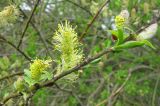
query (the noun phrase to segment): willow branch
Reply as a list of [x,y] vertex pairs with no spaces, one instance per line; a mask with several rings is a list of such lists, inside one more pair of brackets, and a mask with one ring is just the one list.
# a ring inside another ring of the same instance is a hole
[[109,97],[98,104],[95,106],[100,106],[108,102],[108,100],[114,98],[118,93],[122,91],[122,90],[127,83],[131,76],[131,71],[129,71],[129,73],[123,84],[115,91],[111,93],[110,97]]
[[113,91],[109,97],[96,105],[96,106],[100,106],[106,103],[110,100],[112,99],[121,92],[129,80],[131,76],[132,73],[140,69],[148,69],[152,70],[153,69],[148,67],[148,66],[141,65],[139,66],[138,66],[134,68],[129,69],[127,78],[125,80],[119,88]]
[[62,78],[67,75],[77,71],[83,67],[87,65],[93,61],[108,53],[111,52],[113,52],[113,49],[112,48],[108,48],[98,54],[85,60],[81,63],[78,65],[67,71],[65,71],[61,74],[59,76],[55,77],[51,80],[45,83],[40,85],[42,87],[51,86],[58,80]]
[[[64,72],[58,76],[53,78],[52,80],[44,82],[45,83],[39,84],[37,85],[36,83],[34,91],[36,92],[39,88],[40,89],[45,87],[49,87],[54,85],[56,81],[66,76],[67,75],[77,71],[83,67],[87,65],[96,59],[99,58],[104,55],[110,52],[113,52],[113,49],[112,48],[108,48],[98,54],[94,56],[83,61],[83,62],[69,70]],[[20,96],[20,94],[19,93],[15,93],[15,94],[10,95],[3,100],[2,100],[1,104],[3,105],[4,104],[10,99],[14,98],[18,96]]]
[[74,2],[70,0],[65,0],[68,2],[80,8],[85,11],[91,16],[93,16],[91,12],[85,8]]
[[1,103],[0,102],[0,106],[3,106],[6,102],[12,98],[15,98],[23,95],[20,93],[14,93],[12,94],[11,94],[3,99]]
[[[48,45],[46,41],[43,37],[43,36],[40,31],[36,26],[34,22],[31,20],[30,23],[37,33],[39,35],[40,39],[42,42],[47,52],[52,59],[54,57],[52,56],[48,47]],[[23,10],[19,7],[20,10],[25,17],[28,17]]]
[[28,28],[30,22],[32,18],[37,7],[40,1],[41,0],[37,0],[31,13],[29,18],[28,19],[24,29],[21,37],[18,45],[17,48],[19,48],[22,42],[24,36]]
[[7,40],[7,39],[0,35],[0,39],[1,39],[14,48],[21,54],[29,61],[31,62],[31,58],[24,53],[23,51],[18,48],[11,42]]
[[80,37],[80,41],[81,41],[89,29],[97,18],[100,13],[105,6],[111,1],[109,0],[105,1],[104,3],[99,9],[95,15],[92,19],[88,24],[86,28],[83,33],[82,33]]
[[18,75],[23,75],[25,73],[21,71],[19,72],[18,72],[4,76],[5,77],[0,78],[0,81],[10,78],[11,78]]

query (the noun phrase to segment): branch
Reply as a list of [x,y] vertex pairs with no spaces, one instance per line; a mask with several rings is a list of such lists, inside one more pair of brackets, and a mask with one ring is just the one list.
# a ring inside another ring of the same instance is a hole
[[102,10],[110,1],[111,0],[108,0],[105,2],[104,3],[99,9],[95,15],[92,19],[88,24],[86,28],[83,33],[82,33],[80,37],[80,41],[81,41],[87,32],[94,22]]
[[12,98],[15,98],[19,96],[23,96],[22,95],[21,93],[14,93],[10,95],[3,99],[1,103],[0,102],[0,106],[3,106],[6,102]]
[[[46,87],[48,87],[54,85],[56,81],[60,79],[69,74],[77,71],[84,66],[88,65],[90,63],[96,59],[110,52],[113,52],[113,49],[112,48],[108,48],[98,54],[92,57],[87,59],[78,65],[69,70],[64,72],[58,76],[53,78],[52,80],[45,82],[41,84],[35,85],[35,89],[32,91],[36,91],[35,92],[39,89]],[[7,99],[2,100],[1,104],[3,105],[4,104],[10,99],[14,98],[18,96],[22,96],[18,93],[14,93],[16,94],[8,95],[10,96],[6,97]]]
[[68,2],[80,8],[85,11],[91,16],[93,16],[91,12],[85,8],[74,2],[70,0],[65,0]]
[[1,39],[7,43],[14,48],[20,53],[29,61],[31,62],[31,58],[28,56],[22,51],[18,48],[11,42],[7,40],[7,39],[0,35],[0,39]]
[[7,75],[1,78],[0,77],[0,81],[13,77],[19,75],[23,75],[25,73],[23,72],[19,71],[21,72],[12,73],[14,74]]
[[[52,59],[54,57],[52,56],[48,47],[47,43],[43,37],[42,33],[40,31],[36,26],[34,22],[31,20],[30,23],[35,30],[39,36],[43,44],[46,49],[47,52]],[[28,17],[23,10],[19,7],[20,10],[24,16],[28,18]]]
[[18,45],[17,48],[19,48],[22,42],[24,36],[28,28],[30,22],[32,18],[37,7],[40,1],[41,0],[37,0],[31,13],[30,17],[28,19],[24,29],[21,37]]
[[160,17],[157,17],[155,18],[149,23],[143,27],[137,30],[136,33],[140,33],[141,32],[151,25],[155,23],[160,21]]
[[127,83],[131,76],[131,72],[130,69],[127,77],[124,82],[116,91],[112,92],[110,96],[109,97],[98,104],[95,106],[99,106],[103,105],[103,104],[108,102],[108,100],[114,98],[118,93],[122,91],[124,87]]
[[100,106],[106,103],[110,100],[112,99],[121,92],[129,80],[131,76],[132,73],[140,69],[146,69],[147,68],[152,70],[153,69],[148,67],[148,66],[141,65],[139,66],[138,66],[134,68],[129,69],[127,78],[125,80],[121,86],[115,91],[113,91],[109,97],[96,105],[96,106]]
[[51,86],[58,80],[71,73],[74,72],[78,71],[79,69],[87,65],[96,59],[110,52],[113,52],[113,49],[112,48],[108,48],[98,54],[92,57],[85,60],[81,63],[78,65],[67,71],[65,71],[61,74],[59,76],[55,77],[51,80],[47,82],[40,85],[40,87],[44,87]]

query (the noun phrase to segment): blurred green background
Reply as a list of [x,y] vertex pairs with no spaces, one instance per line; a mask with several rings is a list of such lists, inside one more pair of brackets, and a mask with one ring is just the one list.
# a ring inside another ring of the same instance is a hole
[[[160,106],[160,85],[159,81],[160,75],[160,27],[159,25],[156,35],[152,38],[150,40],[157,50],[153,50],[147,47],[140,47],[129,50],[125,50],[119,53],[117,53],[106,55],[83,68],[83,72],[78,80],[73,84],[69,85],[66,83],[59,83],[60,88],[66,89],[73,92],[72,93],[57,89],[55,86],[39,90],[34,96],[31,101],[31,106],[95,106],[109,97],[113,90],[119,87],[126,79],[129,70],[134,70],[129,80],[122,91],[114,98],[107,103],[102,105],[103,106]],[[34,26],[30,24],[24,37],[22,45],[20,49],[33,59],[37,57],[44,58],[48,58],[49,56],[44,44],[44,40],[47,45],[53,58],[56,54],[53,53],[53,44],[52,38],[54,33],[57,28],[57,24],[66,20],[69,20],[74,27],[76,27],[77,34],[80,36],[87,26],[88,22],[92,19],[105,0],[41,0],[32,19]],[[114,17],[119,14],[122,10],[126,9],[129,11],[130,15],[128,26],[136,31],[152,22],[155,18],[160,17],[160,0],[111,0],[109,4],[105,6],[83,39],[83,46],[85,57],[92,56],[108,47],[112,46],[114,42],[111,40],[111,36],[107,30],[111,29],[114,22]],[[15,23],[12,26],[0,29],[0,35],[3,35],[7,39],[17,45],[19,41],[26,22],[30,14],[36,0],[0,0],[0,11],[6,6],[10,4],[17,4],[26,15],[24,16],[23,12]],[[22,71],[29,66],[29,62],[19,53],[9,45],[0,40],[0,77],[19,71]],[[14,89],[12,85],[16,79],[16,77],[0,82],[0,99],[1,99],[10,92],[14,92]],[[7,104],[9,106],[18,106],[23,104],[23,97],[10,100]]]

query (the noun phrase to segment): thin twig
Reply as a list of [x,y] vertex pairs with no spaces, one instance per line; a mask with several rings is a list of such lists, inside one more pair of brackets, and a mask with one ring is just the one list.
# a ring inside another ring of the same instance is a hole
[[[48,87],[54,85],[56,81],[73,72],[76,72],[77,71],[84,66],[88,65],[90,63],[96,59],[108,53],[113,51],[113,49],[112,48],[108,48],[98,54],[92,57],[87,59],[80,64],[67,71],[65,71],[61,74],[58,76],[53,78],[52,80],[44,82],[44,83],[37,85],[35,85],[35,89],[34,90],[35,92],[39,89],[46,87]],[[8,100],[18,96],[20,96],[20,94],[18,93],[16,93],[12,96],[13,95],[8,95],[10,96],[6,97],[7,99],[2,100],[1,104],[5,104]],[[17,96],[14,96],[15,95]]]
[[156,93],[157,91],[160,78],[160,77],[158,77],[155,85],[153,94],[152,99],[152,106],[155,106]]
[[22,95],[21,93],[15,93],[11,94],[2,100],[2,102],[0,102],[0,106],[3,106],[6,102],[12,98],[15,98]]
[[139,33],[143,31],[148,27],[153,24],[160,21],[160,17],[158,17],[154,19],[149,23],[143,27],[137,30],[136,33]]
[[7,40],[7,39],[0,35],[0,39],[1,39],[14,48],[20,53],[29,61],[31,62],[31,58],[24,53],[23,51],[18,48],[11,42]]
[[99,9],[95,15],[92,19],[88,24],[86,28],[82,34],[81,35],[79,41],[81,41],[87,32],[94,22],[102,10],[110,1],[111,0],[106,0],[104,3]]
[[23,75],[25,73],[21,71],[19,72],[18,72],[4,76],[5,77],[0,78],[0,81],[13,77],[19,75]]
[[[48,45],[46,41],[43,37],[40,31],[36,26],[35,23],[34,24],[32,20],[31,19],[30,23],[35,30],[39,36],[43,44],[46,49],[47,52],[52,59],[54,57],[52,56],[48,47]],[[19,7],[20,10],[25,17],[28,17],[23,10]]]
[[75,72],[79,70],[81,68],[87,65],[96,59],[99,58],[104,55],[110,52],[113,52],[113,49],[112,48],[108,48],[98,54],[92,57],[85,60],[81,63],[78,65],[67,71],[65,71],[61,74],[60,75],[55,77],[51,80],[45,83],[40,85],[41,87],[52,86],[56,81],[69,74],[73,72]]
[[131,72],[130,69],[127,77],[122,85],[115,91],[111,93],[110,97],[109,97],[98,104],[95,106],[99,106],[103,105],[103,104],[108,102],[108,100],[113,98],[120,92],[121,92],[124,87],[127,83],[131,76]]
[[65,0],[68,2],[82,9],[88,13],[89,15],[93,16],[91,12],[85,8],[74,2],[70,0]]
[[96,106],[100,106],[105,103],[106,103],[110,100],[112,99],[121,92],[129,80],[131,76],[132,73],[140,69],[147,69],[145,68],[149,69],[153,69],[148,67],[148,66],[141,65],[139,66],[138,66],[134,68],[130,68],[128,72],[128,76],[127,77],[123,83],[116,91],[114,90],[109,97],[96,105]]
[[37,7],[40,1],[41,0],[37,0],[31,13],[30,17],[28,19],[24,29],[22,35],[18,44],[17,48],[19,48],[22,42],[24,36],[28,28],[30,22],[32,18]]

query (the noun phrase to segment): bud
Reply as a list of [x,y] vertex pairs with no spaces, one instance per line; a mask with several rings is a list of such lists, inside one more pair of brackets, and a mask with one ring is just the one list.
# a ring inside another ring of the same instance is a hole
[[127,19],[129,18],[129,14],[128,10],[122,10],[120,14],[120,16],[125,17],[123,18]]
[[131,13],[131,18],[134,19],[136,18],[136,9],[134,8],[132,8]]
[[145,2],[143,6],[144,12],[146,15],[149,11],[149,4]]
[[17,91],[22,92],[24,88],[24,82],[22,77],[19,77],[15,83],[14,84],[15,87]]
[[123,6],[126,7],[128,7],[129,1],[130,0],[123,0],[122,3],[123,1]]
[[12,5],[5,7],[0,13],[0,27],[2,27],[8,25],[12,23],[16,20],[18,15],[19,15],[19,11],[18,10],[14,5]]

